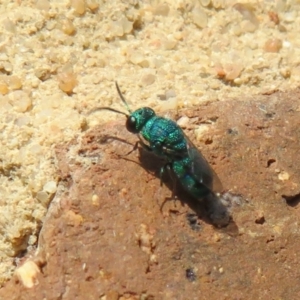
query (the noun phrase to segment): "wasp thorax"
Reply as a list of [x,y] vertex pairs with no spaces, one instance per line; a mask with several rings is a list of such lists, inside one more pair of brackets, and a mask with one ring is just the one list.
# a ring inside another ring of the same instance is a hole
[[143,107],[143,108],[138,109],[131,114],[127,119],[126,126],[127,130],[133,133],[139,133],[150,118],[151,119],[154,115],[155,117],[155,113],[153,109],[147,107]]

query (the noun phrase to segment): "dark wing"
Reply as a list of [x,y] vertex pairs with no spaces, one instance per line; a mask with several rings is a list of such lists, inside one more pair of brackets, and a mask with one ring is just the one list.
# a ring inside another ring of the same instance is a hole
[[199,182],[200,183],[204,185],[208,188],[215,193],[221,193],[223,190],[223,188],[220,180],[215,172],[201,153],[185,134],[186,142],[187,140],[188,153],[191,160],[192,161],[191,166],[191,173],[196,177]]

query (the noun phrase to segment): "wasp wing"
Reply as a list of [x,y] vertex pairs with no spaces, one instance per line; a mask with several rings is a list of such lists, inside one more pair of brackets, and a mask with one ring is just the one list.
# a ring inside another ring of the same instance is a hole
[[186,140],[187,142],[187,146],[188,154],[191,160],[190,172],[191,172],[199,182],[208,188],[215,193],[220,193],[224,190],[223,189],[221,182],[219,178],[215,172],[209,164],[205,158],[192,142],[191,142],[189,138],[185,135]]

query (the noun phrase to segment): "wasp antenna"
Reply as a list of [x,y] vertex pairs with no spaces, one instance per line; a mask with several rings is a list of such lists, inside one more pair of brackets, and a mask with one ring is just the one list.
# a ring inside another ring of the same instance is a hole
[[115,83],[117,91],[122,101],[125,105],[127,109],[129,112],[130,113],[132,113],[131,108],[130,110],[129,106],[121,92],[119,87],[117,81]]
[[128,116],[129,115],[121,111],[108,107],[99,107],[94,109],[93,109],[90,111],[89,111],[87,115],[89,115],[95,112],[102,110],[106,110],[114,112],[120,114],[125,115],[127,118]]

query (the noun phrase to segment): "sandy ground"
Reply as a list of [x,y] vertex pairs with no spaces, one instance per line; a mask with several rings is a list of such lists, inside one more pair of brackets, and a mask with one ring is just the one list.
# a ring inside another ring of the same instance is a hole
[[1,202],[0,271],[2,284],[10,278],[21,257],[29,250],[35,250],[39,233],[50,202],[57,190],[59,178],[55,146],[81,136],[87,130],[118,116],[108,112],[99,112],[87,117],[86,112],[98,106],[110,106],[125,111],[115,91],[114,80],[118,81],[131,107],[150,106],[163,113],[176,109],[198,106],[205,101],[234,101],[243,99],[246,95],[267,94],[277,90],[287,90],[297,87],[300,77],[300,40],[298,30],[300,23],[298,1],[250,1],[237,3],[233,1],[95,1],[91,0],[53,1],[44,0],[30,1],[1,1],[0,8],[0,110],[1,146],[0,150]]

